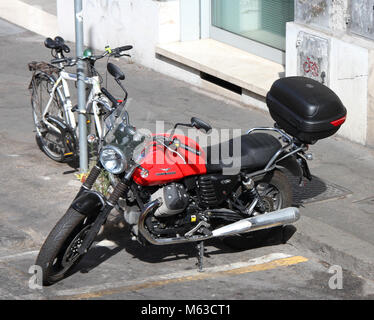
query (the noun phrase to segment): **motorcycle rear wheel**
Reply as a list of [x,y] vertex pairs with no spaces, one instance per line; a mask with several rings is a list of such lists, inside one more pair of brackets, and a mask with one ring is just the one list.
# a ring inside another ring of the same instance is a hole
[[[284,208],[292,206],[293,198],[292,187],[286,175],[281,170],[274,170],[274,171],[266,175],[260,180],[256,182],[256,187],[267,208],[267,212],[275,211]],[[276,227],[250,232],[234,236],[227,237],[222,240],[229,247],[236,250],[243,250],[261,245],[275,235],[282,232],[283,226]]]
[[48,286],[63,279],[73,267],[78,264],[83,255],[79,255],[76,251],[82,243],[85,236],[88,232],[93,223],[90,219],[71,208],[69,208],[65,215],[58,222],[48,236],[41,248],[35,264],[42,268],[43,280],[43,285]]

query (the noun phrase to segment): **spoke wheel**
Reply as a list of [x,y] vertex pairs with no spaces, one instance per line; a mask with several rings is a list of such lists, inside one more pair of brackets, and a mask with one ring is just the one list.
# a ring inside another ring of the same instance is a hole
[[[51,127],[43,117],[44,112],[50,98],[54,84],[53,80],[44,75],[39,73],[34,80],[31,101],[33,118],[35,127],[37,144],[44,153],[53,160],[61,162],[64,158],[65,148],[63,138],[60,131],[56,128]],[[50,116],[65,121],[65,119],[62,101],[56,92],[55,93],[48,110],[45,116]]]
[[[274,211],[291,206],[292,204],[292,188],[285,174],[278,170],[276,170],[267,175],[261,180],[257,182],[256,187],[260,195],[265,206],[265,214]],[[268,239],[278,230],[282,229],[282,226],[278,227],[260,230],[229,237],[223,239],[224,243],[230,247],[237,250],[242,250],[261,245]]]
[[264,203],[266,210],[266,212],[269,212],[277,210],[283,208],[283,201],[282,194],[278,187],[272,184],[266,182],[262,182],[257,185],[257,189]]

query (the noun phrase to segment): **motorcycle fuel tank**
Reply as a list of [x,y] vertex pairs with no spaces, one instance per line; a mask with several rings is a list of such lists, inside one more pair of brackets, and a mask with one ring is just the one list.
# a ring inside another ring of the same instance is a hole
[[[137,168],[133,175],[133,179],[138,185],[149,186],[164,184],[179,180],[187,176],[196,175],[201,175],[206,173],[206,156],[204,151],[194,140],[182,135],[175,135],[174,143],[168,148],[159,143],[153,142],[145,148],[140,163],[141,167]],[[160,134],[156,136],[166,136],[166,134]]]

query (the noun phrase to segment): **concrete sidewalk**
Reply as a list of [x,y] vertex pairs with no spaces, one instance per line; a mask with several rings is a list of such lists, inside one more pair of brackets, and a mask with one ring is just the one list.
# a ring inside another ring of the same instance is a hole
[[[2,174],[0,178],[2,187],[0,203],[1,221],[9,232],[0,238],[3,249],[12,251],[16,248],[38,248],[58,218],[65,210],[79,186],[74,181],[71,168],[63,164],[56,164],[42,155],[35,145],[27,87],[31,76],[26,67],[29,60],[50,60],[49,52],[42,44],[44,38],[22,29],[3,22],[10,30],[7,36],[2,34],[0,38],[0,53],[3,58],[0,62],[0,68],[3,76],[0,80],[0,132],[1,140],[0,144],[2,160],[0,166]],[[324,182],[329,182],[350,191],[350,195],[306,204],[301,210],[302,218],[296,225],[298,232],[288,241],[296,247],[311,249],[322,256],[331,264],[338,264],[365,277],[374,279],[374,235],[372,228],[374,221],[374,150],[346,141],[336,136],[331,138],[322,140],[310,148],[314,155],[314,160],[310,162],[310,168],[313,174]],[[184,83],[143,68],[134,64],[126,64],[122,61],[115,62],[126,72],[126,85],[132,100],[129,111],[133,122],[139,127],[154,129],[156,120],[166,120],[169,128],[176,122],[188,121],[192,116],[197,116],[210,122],[214,128],[240,128],[244,131],[251,127],[272,125],[273,122],[269,114],[233,103],[212,93],[208,93]],[[110,89],[119,95],[121,91],[111,82]],[[105,65],[101,64],[98,70],[103,70]],[[52,212],[46,212],[45,208],[49,208]],[[27,42],[27,50],[23,49]]]
[[4,19],[12,23],[46,37],[54,37],[59,33],[58,29],[56,1],[40,0],[26,0],[22,1],[16,0],[0,0],[0,18]]

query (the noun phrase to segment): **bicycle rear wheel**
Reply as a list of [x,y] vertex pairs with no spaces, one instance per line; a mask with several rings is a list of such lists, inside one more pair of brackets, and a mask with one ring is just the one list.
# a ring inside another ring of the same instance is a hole
[[[43,114],[51,95],[52,89],[55,83],[52,78],[44,74],[40,73],[34,77],[32,92],[31,102],[32,108],[32,112],[36,133],[36,141],[40,149],[50,158],[55,161],[60,162],[64,160],[65,147],[64,138],[58,128],[48,125],[43,118]],[[60,96],[55,92],[51,103],[45,116],[50,116],[65,121],[66,119],[62,101]]]

